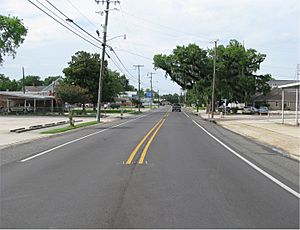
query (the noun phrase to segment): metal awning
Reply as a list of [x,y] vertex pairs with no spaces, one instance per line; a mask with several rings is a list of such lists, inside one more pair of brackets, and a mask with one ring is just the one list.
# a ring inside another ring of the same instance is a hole
[[26,107],[26,101],[33,101],[33,109],[35,113],[36,111],[36,102],[39,101],[50,101],[51,103],[51,112],[53,112],[53,105],[55,97],[53,96],[44,95],[29,93],[25,93],[18,91],[0,91],[0,100],[2,96],[3,97],[6,97],[7,102],[7,106],[9,109],[9,100],[24,100],[24,107]]
[[34,100],[32,99],[41,100],[51,100],[56,98],[53,96],[48,96],[36,94],[26,93],[25,94],[22,92],[5,91],[0,91],[0,97],[1,95],[5,96],[18,98],[25,99],[30,99]]

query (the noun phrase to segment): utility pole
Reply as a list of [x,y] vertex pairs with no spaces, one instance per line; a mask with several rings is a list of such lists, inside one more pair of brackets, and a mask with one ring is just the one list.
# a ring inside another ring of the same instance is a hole
[[98,5],[101,1],[102,4],[106,3],[105,16],[105,23],[103,29],[103,33],[102,52],[100,67],[100,70],[98,88],[98,92],[97,109],[97,113],[96,120],[97,118],[97,123],[100,123],[101,109],[101,103],[102,83],[102,79],[104,72],[105,51],[106,47],[107,37],[108,17],[109,11],[109,5],[112,1],[115,4],[120,2],[118,1],[106,0],[98,1],[100,0],[95,0],[95,1]]
[[217,45],[218,39],[214,41],[213,40],[214,46],[214,51],[213,68],[213,74],[212,91],[212,100],[211,104],[212,102],[211,109],[212,109],[211,114],[211,118],[214,118],[215,102],[215,97],[214,99],[215,93],[215,86],[216,64],[217,49]]
[[153,85],[152,82],[153,84],[153,79],[152,75],[156,73],[151,72],[149,73],[150,75],[150,84],[151,96],[150,107],[152,110],[153,96]]
[[140,112],[140,67],[144,67],[144,65],[136,64],[138,65],[132,65],[138,69],[138,112]]
[[159,90],[157,91],[158,93],[157,92],[158,96],[158,109],[160,105],[160,101]]
[[297,64],[297,81],[299,81],[300,71],[300,64]]
[[23,75],[22,80],[22,86],[23,94],[25,94],[25,76],[24,67],[22,67],[22,77]]
[[187,84],[185,80],[184,85],[185,83],[184,94],[184,103],[186,106],[186,98],[187,88]]

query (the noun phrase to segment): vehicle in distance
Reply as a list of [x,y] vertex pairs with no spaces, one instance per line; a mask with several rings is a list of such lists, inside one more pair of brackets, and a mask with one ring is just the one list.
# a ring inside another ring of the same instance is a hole
[[172,107],[172,112],[175,112],[173,111],[177,112],[181,112],[181,105],[179,104],[173,104]]
[[226,112],[224,111],[229,112],[230,112],[230,110],[231,108],[227,106],[222,105],[218,107],[218,111],[221,112]]
[[10,112],[32,112],[33,110],[33,109],[30,104],[26,104],[26,106],[22,105],[24,104],[20,104],[13,107],[11,107],[7,110]]
[[260,115],[261,114],[268,114],[269,110],[268,112],[268,107],[260,107],[258,111]]
[[115,103],[112,103],[108,105],[109,108],[114,109],[119,109],[120,107],[120,105]]
[[258,109],[254,108],[256,107],[250,106],[245,106],[243,109],[242,113],[245,114],[251,114],[258,113]]

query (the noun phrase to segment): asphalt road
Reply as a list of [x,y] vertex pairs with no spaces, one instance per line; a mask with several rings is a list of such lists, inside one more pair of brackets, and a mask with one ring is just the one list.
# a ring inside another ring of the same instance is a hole
[[[219,143],[202,129],[201,121],[182,112],[167,112],[168,108],[161,108],[138,119],[124,120],[106,127],[100,125],[49,139],[36,141],[32,143],[1,151],[4,156],[10,153],[21,158],[7,162],[1,166],[1,201],[0,206],[1,228],[299,228],[299,211],[298,184],[294,181],[300,179],[296,172],[276,173],[244,155],[243,148],[236,147],[217,136],[229,149]],[[279,185],[237,156],[232,153],[231,148],[240,153],[273,178],[278,179],[283,185]],[[250,143],[246,151],[255,151],[257,143]],[[285,159],[293,167],[299,167],[297,162]],[[205,129],[214,134],[214,129],[208,125]],[[294,176],[296,180],[289,180],[289,173]],[[23,152],[27,156],[22,157],[16,152]],[[240,140],[241,145],[248,140]]]

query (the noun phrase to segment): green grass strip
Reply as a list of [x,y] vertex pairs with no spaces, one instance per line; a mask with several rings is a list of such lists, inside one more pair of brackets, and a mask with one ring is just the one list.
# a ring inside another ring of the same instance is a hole
[[141,112],[137,111],[133,111],[128,113],[131,114],[137,115],[142,113],[144,112],[139,111]]
[[75,129],[84,127],[89,126],[96,124],[97,124],[97,121],[89,121],[91,122],[87,122],[81,123],[79,124],[74,126],[70,126],[59,128],[52,129],[47,131],[41,132],[41,134],[54,134],[63,132]]

